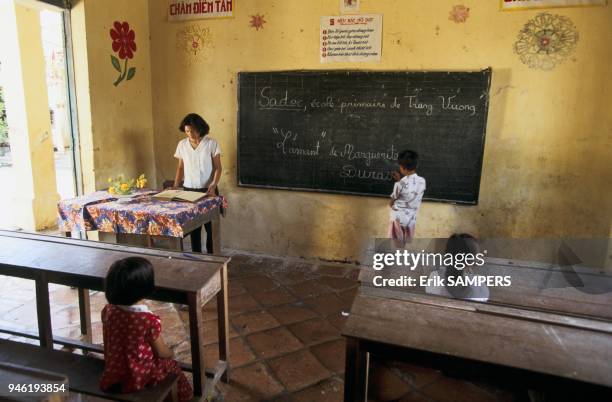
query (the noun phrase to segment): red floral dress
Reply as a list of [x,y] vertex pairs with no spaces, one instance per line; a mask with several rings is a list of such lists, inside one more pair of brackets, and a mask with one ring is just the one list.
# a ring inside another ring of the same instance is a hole
[[178,396],[181,401],[189,401],[193,395],[191,386],[175,360],[156,357],[152,348],[151,343],[161,335],[161,322],[160,317],[151,313],[145,305],[120,306],[108,304],[103,308],[102,315],[105,362],[105,368],[100,383],[101,389],[106,391],[120,387],[121,392],[127,393],[137,391],[149,386],[153,386],[162,380],[170,373],[175,373],[179,375],[178,386]]

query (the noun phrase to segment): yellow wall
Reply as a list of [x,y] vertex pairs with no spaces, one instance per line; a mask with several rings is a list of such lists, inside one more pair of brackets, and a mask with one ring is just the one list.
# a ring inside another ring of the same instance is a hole
[[[573,58],[551,71],[532,70],[522,64],[512,50],[519,29],[540,11],[498,12],[498,1],[467,1],[471,16],[464,25],[448,20],[448,12],[457,1],[422,1],[362,0],[362,13],[383,13],[383,54],[381,63],[360,63],[325,65],[319,63],[319,16],[339,14],[338,0],[238,0],[236,18],[168,24],[164,1],[149,2],[150,18],[154,145],[158,180],[174,177],[175,161],[172,155],[181,136],[176,127],[184,114],[192,111],[202,114],[211,125],[211,135],[222,144],[224,171],[220,187],[231,203],[228,215],[223,221],[223,246],[266,253],[354,260],[362,259],[373,237],[385,235],[387,224],[386,202],[379,198],[242,188],[236,187],[236,74],[241,71],[341,68],[395,70],[472,70],[492,66],[493,77],[479,206],[461,206],[424,202],[416,228],[418,237],[446,236],[455,231],[469,232],[479,236],[545,237],[572,236],[609,236],[611,227],[610,156],[612,132],[611,65],[612,7],[548,10],[572,18],[581,36]],[[122,117],[119,130],[111,117],[124,110],[119,104],[133,88],[113,88],[108,56],[110,43],[105,35],[113,16],[125,14],[99,6],[95,20],[87,29],[88,48],[100,53],[89,73],[103,76],[95,86],[99,103],[94,115],[104,116],[104,132],[112,128],[114,145],[126,135],[135,137]],[[212,49],[202,61],[193,60],[177,47],[176,35],[187,23],[209,28],[213,40]],[[109,145],[98,144],[101,169],[108,173],[110,166],[134,162],[128,152],[113,157]],[[266,26],[258,32],[249,27],[250,14],[265,14]],[[146,31],[146,21],[132,17],[140,32]],[[102,39],[89,39],[96,29]],[[139,11],[145,8],[140,1],[135,2]]]
[[[112,176],[123,174],[131,177],[143,172],[153,179],[155,175],[155,159],[153,153],[153,128],[151,94],[150,42],[147,0],[74,0],[71,16],[77,99],[79,114],[79,130],[85,192],[105,188],[107,179]],[[115,20],[126,21],[135,32],[137,49],[133,59],[129,60],[128,67],[136,67],[136,73],[133,79],[121,82],[117,87],[113,85],[119,74],[111,65],[112,43],[109,32]]]

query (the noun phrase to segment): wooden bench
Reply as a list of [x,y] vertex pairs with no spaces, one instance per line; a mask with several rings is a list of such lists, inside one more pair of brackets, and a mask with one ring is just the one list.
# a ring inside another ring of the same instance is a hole
[[156,386],[137,392],[124,394],[103,392],[99,387],[99,381],[104,368],[104,361],[93,357],[73,354],[66,352],[39,347],[19,342],[4,340],[0,340],[0,361],[33,368],[50,372],[61,373],[68,377],[68,386],[71,391],[118,401],[127,401],[160,402],[169,399],[177,402],[177,382],[178,378],[175,374],[170,376]]
[[[38,332],[18,331],[0,326],[0,332],[38,339],[42,347],[51,349],[54,343],[74,346],[84,349],[92,349],[87,345],[54,336],[52,331],[48,284],[53,283],[80,288],[79,301],[82,332],[89,337],[91,333],[91,322],[88,289],[101,291],[104,287],[104,280],[109,266],[116,260],[131,256],[141,256],[151,260],[155,271],[155,292],[150,298],[154,300],[188,305],[189,329],[192,360],[192,365],[182,365],[183,370],[193,371],[194,395],[201,396],[209,393],[205,386],[212,390],[219,379],[228,383],[229,333],[227,277],[227,265],[229,258],[133,247],[34,234],[4,231],[0,230],[0,274],[28,279],[35,281],[38,327]],[[217,316],[219,359],[210,373],[206,371],[204,348],[204,324],[202,314],[202,307],[215,297],[217,302]],[[206,381],[206,375],[214,379],[211,383]]]

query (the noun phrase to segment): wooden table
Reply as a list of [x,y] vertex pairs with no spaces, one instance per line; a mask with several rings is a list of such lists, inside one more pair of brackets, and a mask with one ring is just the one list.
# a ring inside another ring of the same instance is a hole
[[[130,245],[144,247],[151,247],[183,251],[183,239],[193,231],[198,228],[203,228],[204,224],[210,222],[212,226],[213,246],[213,255],[221,255],[221,237],[220,214],[219,207],[214,209],[191,220],[182,225],[182,229],[185,235],[181,237],[139,234],[116,233],[99,231],[98,236],[100,241],[104,242]],[[67,237],[71,237],[72,233],[67,233]]]
[[[0,274],[35,280],[38,322],[38,338],[42,347],[52,348],[53,343],[72,344],[80,347],[79,343],[53,337],[51,323],[48,284],[53,283],[87,289],[102,291],[104,279],[111,264],[118,259],[136,255],[145,257],[151,261],[155,269],[156,289],[150,299],[188,305],[194,389],[195,395],[203,395],[205,376],[202,306],[216,295],[218,314],[219,348],[220,361],[212,375],[228,382],[229,332],[228,315],[227,268],[228,258],[132,247],[51,236],[5,231],[0,231]],[[81,328],[87,334],[91,334],[88,291],[87,296],[81,306]],[[19,334],[15,331],[2,330],[9,333]]]
[[[496,260],[482,272],[513,275],[513,286],[508,288],[491,288],[491,299],[487,304],[423,294],[423,290],[403,291],[372,287],[371,280],[374,275],[393,277],[400,273],[366,270],[360,278],[363,282],[342,333],[347,339],[345,382],[345,401],[366,401],[370,353],[392,360],[403,360],[419,365],[465,373],[499,383],[516,385],[535,390],[567,389],[612,395],[612,293],[589,294],[570,286],[564,288],[558,279],[563,273],[550,265],[520,263],[509,261]],[[612,283],[612,276],[608,273],[588,273],[577,267],[584,281],[597,281],[604,290]],[[551,287],[541,287],[542,281],[556,285]]]
[[[58,206],[58,212],[60,227],[68,237],[88,238],[86,231],[98,231],[100,241],[107,242],[133,245],[143,247],[152,247],[183,251],[183,239],[196,229],[210,222],[212,226],[213,244],[213,254],[221,254],[221,244],[220,207],[224,202],[222,197],[201,200],[196,203],[167,201],[167,200],[151,200],[152,191],[146,191],[141,195],[135,196],[134,200],[122,202],[114,199],[104,191],[100,191],[81,197],[59,201]],[[117,232],[111,223],[103,219],[99,222],[95,222],[97,215],[106,218],[113,217],[114,225],[122,225],[130,219],[134,219],[136,213],[142,214],[137,218],[146,222],[151,219],[154,227],[122,227],[120,231],[126,231],[127,233]],[[168,227],[168,222],[172,223],[170,234],[159,234],[161,225]],[[172,205],[171,209],[166,209],[168,205]],[[163,206],[163,210],[154,209]]]

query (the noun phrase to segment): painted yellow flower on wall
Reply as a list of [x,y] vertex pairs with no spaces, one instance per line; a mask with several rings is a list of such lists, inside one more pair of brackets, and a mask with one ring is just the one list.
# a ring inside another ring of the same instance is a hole
[[213,46],[212,36],[209,28],[195,24],[188,24],[176,33],[176,48],[184,52],[185,56],[184,61],[189,65],[195,62],[203,60],[210,56],[211,50]]

